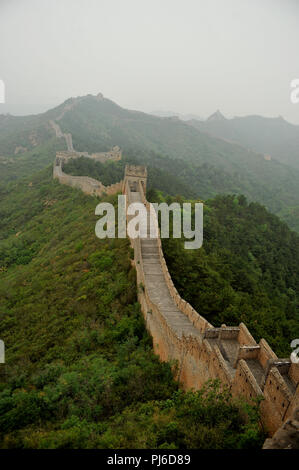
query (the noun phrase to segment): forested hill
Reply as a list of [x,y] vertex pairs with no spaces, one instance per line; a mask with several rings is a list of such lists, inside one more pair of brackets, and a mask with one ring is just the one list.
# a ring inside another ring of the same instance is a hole
[[[36,117],[25,118],[1,117],[0,122],[0,181],[18,177],[50,164],[57,148],[65,148],[64,139],[57,139],[49,125],[50,120],[58,120],[62,131],[73,135],[73,143],[76,150],[94,152],[110,149],[114,145],[119,145],[127,156],[155,168],[157,174],[161,170],[169,172],[177,178],[179,188],[188,188],[180,192],[188,196],[200,197],[204,199],[220,193],[236,193],[245,194],[249,199],[264,204],[267,208],[288,222],[290,227],[299,230],[299,170],[294,169],[275,160],[267,161],[264,157],[237,144],[213,137],[177,119],[158,117],[135,111],[127,110],[100,95],[96,97],[89,95],[85,97],[71,99],[54,109]],[[22,118],[25,124],[22,128]]]
[[189,124],[211,135],[225,139],[242,145],[266,156],[273,158],[294,168],[299,169],[299,126],[290,123],[286,121],[281,117],[273,118],[268,118],[260,116],[255,116],[235,117],[231,119],[226,119],[222,114],[218,112],[205,121],[194,120],[190,120]]
[[[151,341],[145,330],[136,295],[136,278],[130,262],[132,254],[127,240],[98,240],[94,234],[94,209],[99,200],[52,181],[52,167],[19,183],[11,183],[0,194],[0,337],[6,344],[6,375],[0,376],[0,447],[87,447],[124,448],[129,447],[194,448],[255,448],[261,445],[263,438],[257,424],[258,415],[255,408],[242,408],[231,400],[229,394],[219,392],[215,383],[206,391],[185,394],[177,390],[169,365],[160,363],[153,354]],[[278,354],[289,355],[288,341],[298,336],[298,236],[257,203],[248,205],[244,197],[222,196],[205,203],[204,225],[204,247],[194,251],[183,250],[180,240],[165,240],[164,248],[169,270],[178,289],[200,313],[215,324],[245,322],[257,337],[265,336]],[[163,200],[163,195],[151,189],[151,199]],[[110,196],[109,201],[115,204],[116,198]],[[165,196],[168,202],[178,199]]]
[[[136,274],[131,264],[132,251],[126,239],[97,239],[94,232],[96,219],[94,211],[99,199],[87,196],[76,190],[59,184],[52,179],[52,167],[19,182],[13,182],[0,192],[0,337],[6,344],[6,364],[0,368],[0,448],[175,448],[179,449],[198,448],[260,448],[264,438],[259,426],[257,407],[233,401],[228,391],[221,392],[216,382],[196,393],[180,391],[172,376],[170,365],[159,361],[152,351],[152,342],[146,331],[137,298]],[[116,205],[116,197],[103,199]]]
[[[170,274],[180,294],[203,316],[214,325],[219,326],[223,324],[238,326],[241,321],[245,323],[256,340],[264,337],[279,357],[289,357],[291,352],[290,342],[299,336],[299,236],[263,207],[256,203],[248,203],[244,196],[219,196],[206,202],[204,209],[204,238],[203,247],[199,250],[184,250],[183,239],[163,239],[163,250]],[[164,199],[157,193],[151,196],[156,201]],[[173,201],[177,198],[168,198],[167,202]]]

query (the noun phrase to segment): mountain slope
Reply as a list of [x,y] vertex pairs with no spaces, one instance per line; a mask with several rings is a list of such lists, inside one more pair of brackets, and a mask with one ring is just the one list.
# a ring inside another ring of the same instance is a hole
[[[255,407],[242,406],[232,401],[229,392],[221,392],[216,383],[197,393],[182,393],[173,379],[169,363],[160,363],[152,351],[152,343],[145,329],[142,315],[136,297],[136,276],[131,264],[129,242],[123,239],[99,240],[94,233],[95,218],[94,211],[98,199],[85,196],[79,191],[63,186],[52,180],[51,167],[21,182],[13,183],[1,193],[0,210],[0,337],[6,344],[6,370],[0,364],[0,448],[221,448],[260,447],[264,439],[258,427],[258,415]],[[116,197],[105,200],[115,204]]]
[[[186,196],[206,198],[222,192],[244,194],[251,200],[259,201],[272,211],[287,220],[292,228],[299,230],[298,208],[299,204],[299,171],[273,160],[267,162],[262,156],[235,144],[208,135],[177,119],[161,118],[135,111],[126,110],[101,95],[96,97],[90,95],[83,97],[70,99],[58,107],[34,118],[23,118],[28,138],[32,133],[32,126],[45,126],[45,137],[35,148],[12,157],[4,154],[5,162],[0,160],[0,168],[3,180],[30,173],[35,164],[39,169],[53,161],[56,147],[66,148],[65,140],[55,138],[53,130],[49,129],[49,120],[56,120],[64,133],[72,133],[75,150],[92,152],[110,149],[114,145],[120,145],[126,158],[133,158],[138,162],[147,164],[156,169],[157,174],[161,169],[177,177],[187,189]],[[4,130],[0,131],[0,154],[6,151],[8,143],[5,139],[8,132],[10,120],[12,127],[16,121],[9,119]],[[14,135],[14,141],[11,149],[15,148],[19,130],[14,134],[10,131],[10,136]]]
[[[74,147],[80,150],[94,151],[99,148],[108,149],[114,144],[119,145],[126,154],[140,159],[139,155],[146,154],[146,164],[160,168],[160,164],[151,162],[152,153],[177,160],[173,164],[171,171],[179,178],[183,175],[184,183],[202,199],[221,192],[225,186],[227,192],[243,193],[251,200],[256,200],[264,204],[273,212],[286,217],[292,228],[299,229],[299,221],[296,217],[299,204],[299,171],[291,169],[275,160],[267,161],[262,156],[244,148],[237,144],[233,144],[210,136],[193,128],[184,122],[167,118],[159,118],[139,112],[126,110],[107,99],[88,96],[77,103],[70,112],[65,113],[60,122],[63,132],[71,132],[73,136]],[[206,181],[214,171],[218,175],[208,186]],[[177,162],[182,160],[187,168],[178,170]],[[201,179],[196,181],[193,174],[201,174]],[[199,181],[205,181],[204,185],[200,187]]]
[[205,121],[193,120],[188,122],[194,127],[216,137],[226,139],[232,142],[238,143],[252,150],[263,154],[268,158],[270,157],[299,170],[299,126],[294,125],[286,121],[282,117],[276,118],[268,118],[257,116],[236,117],[232,119],[225,119],[221,114],[222,118],[217,118],[216,113]]

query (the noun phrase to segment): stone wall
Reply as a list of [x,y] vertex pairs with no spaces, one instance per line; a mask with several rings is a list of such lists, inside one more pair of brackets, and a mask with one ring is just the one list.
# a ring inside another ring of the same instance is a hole
[[[86,194],[100,196],[104,194],[111,195],[122,191],[123,185],[122,181],[105,187],[100,181],[89,177],[81,176],[74,176],[64,173],[63,167],[69,160],[81,158],[82,157],[87,158],[104,163],[108,161],[117,161],[121,160],[122,156],[121,150],[118,146],[114,146],[111,151],[107,152],[95,153],[89,156],[88,152],[78,152],[74,150],[72,140],[72,134],[63,134],[59,125],[55,121],[51,120],[50,125],[54,130],[58,138],[64,137],[67,145],[67,151],[57,151],[53,169],[53,178],[59,180],[61,184],[65,184],[80,189]],[[73,107],[79,100],[72,100],[65,108],[61,116],[56,120],[60,120],[65,112]]]
[[56,156],[61,159],[62,162],[65,163],[72,159],[77,159],[81,157],[92,159],[92,160],[102,162],[100,163],[105,163],[109,161],[120,161],[122,157],[122,153],[119,147],[115,146],[110,151],[106,152],[93,153],[91,155],[86,152],[80,152],[72,150],[63,151],[57,152]]
[[63,184],[80,189],[85,193],[89,195],[101,196],[104,194],[110,195],[115,194],[122,191],[123,183],[122,181],[116,183],[109,186],[105,186],[99,181],[95,179],[89,177],[81,176],[74,176],[64,173],[62,166],[69,158],[78,158],[81,156],[86,156],[79,153],[70,152],[70,156],[68,152],[57,152],[56,158],[54,164],[53,171],[53,175],[54,179],[58,179],[61,184]]
[[65,139],[68,152],[74,152],[74,150],[72,140],[72,135],[69,133],[62,133],[60,126],[53,120],[50,120],[49,123],[52,128],[55,132],[56,137],[59,138],[63,138]]
[[[122,156],[121,150],[118,146],[114,146],[110,151],[104,152],[92,153],[91,155],[86,152],[78,152],[74,150],[72,138],[72,133],[63,133],[58,123],[53,120],[49,120],[49,125],[54,131],[57,138],[64,138],[66,142],[67,149],[66,151],[58,152],[57,156],[64,160],[65,163],[70,159],[78,158],[82,156],[86,158],[90,158],[94,160],[99,162],[104,163],[108,161],[117,161],[121,160]],[[68,111],[72,109],[81,99],[75,99],[70,101],[65,107],[61,114],[56,120],[57,121],[61,120],[64,114]]]
[[110,161],[120,161],[122,157],[122,153],[120,148],[118,146],[114,146],[111,150],[107,152],[93,153],[90,157],[96,161],[103,163]]
[[[162,269],[164,280],[172,299],[182,315],[186,316],[194,329],[188,336],[179,333],[163,315],[158,302],[153,302],[143,266],[141,243],[140,239],[131,240],[135,255],[135,263],[137,274],[137,284],[144,287],[138,290],[139,299],[147,327],[153,338],[154,351],[164,361],[177,361],[177,377],[185,388],[199,389],[208,380],[217,378],[230,387],[233,396],[242,396],[249,400],[260,397],[261,401],[260,409],[263,425],[269,434],[273,435],[299,405],[299,365],[290,363],[289,359],[279,359],[264,339],[257,344],[245,325],[241,323],[238,327],[230,327],[223,325],[219,328],[215,328],[187,302],[181,298],[173,283],[164,258],[160,236],[156,241],[159,257],[159,263]],[[129,201],[131,192],[139,192],[141,202],[145,205],[149,214],[151,207],[145,197],[144,187],[146,183],[141,181],[146,177],[142,169],[138,172],[130,171],[126,170],[124,185],[124,193],[128,195]],[[153,209],[154,224],[159,225]]]
[[[257,343],[243,323],[236,327],[223,326],[215,328],[179,295],[170,276],[163,253],[160,236],[159,235],[153,240],[147,239],[152,255],[145,256],[145,249],[140,238],[131,239],[131,244],[134,249],[134,263],[137,274],[138,297],[147,328],[153,339],[153,349],[162,361],[169,361],[173,366],[174,373],[185,389],[200,389],[207,380],[218,379],[229,387],[234,397],[240,396],[250,400],[259,397],[262,425],[272,437],[281,426],[289,426],[290,417],[298,412],[299,402],[299,364],[292,364],[289,359],[279,359],[264,339]],[[113,185],[112,191],[121,189],[127,195],[128,203],[138,201],[144,204],[147,210],[147,215],[155,226],[159,234],[158,221],[154,210],[145,198],[147,172],[145,167],[126,166],[124,182]],[[63,173],[59,155],[54,164],[54,176],[63,183],[78,187],[88,194],[102,193],[105,187],[99,182],[90,178],[80,177],[72,177]],[[170,303],[163,307],[163,298],[156,294],[149,279],[155,277],[155,272],[158,277],[158,286],[164,289],[164,297],[169,295]],[[297,420],[292,429],[294,441],[294,429],[298,431]],[[270,444],[275,446],[275,440]]]

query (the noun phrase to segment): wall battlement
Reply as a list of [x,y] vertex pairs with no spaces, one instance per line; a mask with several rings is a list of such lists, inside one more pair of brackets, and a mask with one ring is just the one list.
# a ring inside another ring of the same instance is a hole
[[142,186],[145,194],[146,192],[147,173],[147,169],[145,166],[127,165],[126,164],[125,170],[124,183],[124,187],[127,183],[128,184],[132,191],[136,191],[140,182]]
[[[121,150],[118,146],[114,146],[110,151],[104,152],[92,153],[91,155],[86,152],[78,152],[74,150],[72,139],[72,134],[68,133],[63,133],[58,123],[53,120],[49,120],[49,125],[54,131],[57,138],[64,138],[66,142],[67,150],[65,151],[57,152],[56,156],[58,156],[66,162],[70,159],[80,158],[81,156],[86,158],[90,158],[94,160],[99,162],[104,163],[108,161],[117,161],[121,160],[122,156]],[[73,108],[80,100],[80,98],[76,99],[71,99],[69,103],[65,105],[64,109],[60,115],[56,120],[57,121],[61,120],[65,113]]]
[[[65,184],[80,189],[86,194],[91,195],[100,196],[104,194],[111,195],[122,191],[123,185],[123,181],[105,187],[100,181],[86,176],[74,176],[64,173],[63,168],[63,164],[67,163],[71,159],[76,159],[81,157],[90,158],[97,160],[97,159],[85,152],[65,151],[61,151],[56,153],[53,169],[53,178],[59,180],[61,184]],[[114,156],[121,157],[121,151],[117,146]],[[111,151],[107,157],[109,161]]]
[[119,147],[115,146],[110,151],[106,152],[102,152],[90,154],[87,152],[68,151],[60,151],[56,153],[56,157],[61,159],[62,162],[65,163],[72,159],[77,159],[81,157],[88,158],[93,159],[91,160],[102,162],[100,163],[105,163],[109,161],[120,161],[122,157],[122,153]]
[[91,156],[91,158],[102,163],[104,163],[108,161],[120,161],[122,157],[122,154],[121,150],[118,146],[114,146],[111,150],[107,152],[93,153]]
[[125,177],[139,177],[146,178],[147,176],[147,169],[145,166],[127,165],[126,164],[125,171]]
[[[67,151],[58,151],[54,162],[53,171],[53,178],[59,180],[61,184],[64,184],[81,189],[85,194],[99,196],[104,194],[111,195],[121,191],[123,187],[123,181],[105,187],[100,181],[86,176],[74,176],[64,173],[63,169],[63,165],[72,159],[77,159],[82,157],[89,158],[95,161],[100,161],[104,163],[108,161],[117,161],[121,160],[122,156],[121,150],[118,146],[114,146],[111,151],[107,152],[95,153],[89,156],[88,152],[78,152],[74,150],[72,140],[72,134],[63,134],[59,126],[55,121],[51,120],[49,123],[54,130],[58,138],[64,137],[66,141],[67,147]],[[59,121],[63,116],[64,112],[72,108],[76,104],[78,100],[71,100],[70,104],[66,106],[64,111],[58,119]]]

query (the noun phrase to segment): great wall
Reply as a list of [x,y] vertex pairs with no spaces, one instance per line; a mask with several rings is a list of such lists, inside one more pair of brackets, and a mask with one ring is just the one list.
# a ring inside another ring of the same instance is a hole
[[[290,359],[279,359],[264,339],[257,343],[248,330],[245,324],[241,323],[238,327],[223,326],[215,328],[178,294],[170,275],[163,254],[160,236],[150,238],[149,231],[140,238],[130,239],[134,252],[134,264],[137,275],[138,298],[147,328],[153,339],[154,351],[162,361],[175,362],[177,378],[185,389],[199,390],[207,380],[217,379],[229,387],[234,397],[242,396],[248,401],[260,397],[260,409],[262,425],[270,437],[265,441],[264,448],[299,448],[299,364],[292,363]],[[85,193],[91,195],[114,194],[121,192],[127,196],[128,204],[135,202],[143,203],[147,210],[147,222],[155,225],[159,234],[157,217],[146,197],[147,172],[146,167],[127,165],[123,181],[108,187],[91,178],[70,176],[63,172],[62,164],[70,158],[78,158],[86,154],[74,151],[71,145],[67,152],[58,152],[54,164],[53,176],[63,184],[79,188]],[[117,147],[109,153],[101,154],[102,161],[121,158],[121,152]]]
[[60,183],[75,187],[80,189],[87,194],[92,195],[100,196],[105,193],[109,195],[121,191],[123,183],[122,181],[110,186],[104,186],[102,183],[95,179],[83,176],[72,176],[63,172],[63,165],[67,163],[69,160],[76,159],[83,157],[104,163],[108,161],[117,161],[121,160],[122,155],[119,147],[115,146],[108,152],[94,153],[90,155],[86,152],[78,152],[73,149],[72,134],[64,134],[57,123],[52,120],[49,123],[55,132],[56,133],[56,137],[65,139],[67,147],[67,151],[61,151],[56,153],[56,156],[53,171],[53,177],[61,182]]

